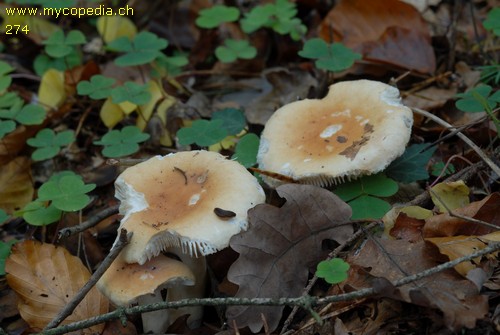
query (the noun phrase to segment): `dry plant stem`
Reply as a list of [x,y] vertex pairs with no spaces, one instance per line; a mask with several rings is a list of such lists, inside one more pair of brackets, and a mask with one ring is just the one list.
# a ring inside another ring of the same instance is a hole
[[490,223],[470,217],[458,214],[453,212],[453,210],[449,208],[447,204],[443,201],[439,195],[430,188],[429,187],[429,192],[435,197],[436,197],[446,210],[451,217],[455,217],[472,223],[481,225],[491,229],[496,230],[494,231],[500,230],[500,227]]
[[[165,302],[127,308],[120,308],[112,312],[52,329],[42,331],[37,335],[56,335],[83,329],[108,321],[121,318],[124,315],[130,315],[163,309],[184,307],[185,306],[219,306],[242,305],[279,306],[287,305],[294,306],[298,306],[307,309],[313,306],[335,302],[350,301],[375,295],[378,292],[373,288],[367,288],[353,292],[321,298],[310,296],[304,296],[293,298],[281,298],[277,299],[267,298],[210,298],[181,300],[173,302]],[[461,257],[449,262],[444,263],[416,274],[405,277],[392,283],[396,287],[408,284],[432,275],[447,269],[450,269],[462,262],[471,260],[494,252],[500,249],[500,242],[490,243],[486,248],[485,248],[466,256]]]
[[[345,247],[365,234],[370,230],[375,227],[379,226],[380,222],[376,221],[371,223],[362,229],[360,229],[350,237],[347,241],[340,245],[328,255],[327,259],[331,259],[336,257]],[[298,310],[299,306],[295,306],[287,318],[281,330],[280,334],[284,334],[288,329],[294,317]],[[307,296],[312,288],[316,282],[318,278],[315,274],[309,281],[308,284],[304,290],[303,296]]]
[[457,131],[457,136],[465,142],[470,148],[474,150],[489,167],[500,177],[500,167],[495,164],[479,147],[466,136],[460,132],[453,126],[447,122],[429,112],[423,110],[418,108],[412,108],[413,111],[428,118],[452,131]]
[[64,228],[59,231],[57,240],[59,241],[63,239],[67,238],[72,235],[77,234],[86,230],[94,226],[104,219],[114,214],[118,213],[119,205],[115,205],[104,209],[100,212],[94,215],[87,220],[78,225],[68,228]]
[[98,268],[92,275],[89,280],[71,300],[46,327],[45,330],[58,326],[64,319],[70,315],[87,294],[113,262],[121,251],[128,243],[131,237],[132,233],[127,234],[126,229],[121,229],[118,243],[110,250],[110,252]]

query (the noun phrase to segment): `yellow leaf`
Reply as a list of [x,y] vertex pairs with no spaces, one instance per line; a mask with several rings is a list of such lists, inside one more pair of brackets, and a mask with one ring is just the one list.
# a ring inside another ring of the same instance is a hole
[[32,200],[34,191],[31,174],[30,160],[26,157],[19,156],[0,168],[0,207],[11,214],[15,210],[23,207]]
[[160,144],[163,146],[169,147],[173,145],[172,139],[170,133],[167,129],[164,129],[164,131],[161,137],[160,138]]
[[446,207],[451,210],[454,210],[458,208],[461,208],[469,204],[469,189],[462,180],[452,182],[446,182],[440,183],[432,187],[431,197],[433,202],[438,208],[438,210],[442,213],[448,212]]
[[163,125],[166,126],[167,124],[167,115],[168,109],[169,109],[176,103],[176,99],[172,96],[168,96],[158,105],[157,110],[157,114],[160,119],[161,120]]
[[105,43],[109,43],[117,38],[124,36],[130,39],[134,38],[137,33],[137,29],[133,22],[129,18],[125,16],[102,16],[97,19],[96,25],[99,33],[103,39]]
[[[90,278],[90,273],[78,258],[72,255],[64,248],[31,240],[27,240],[16,244],[12,249],[12,253],[6,261],[7,283],[19,296],[18,308],[22,318],[33,328],[42,330],[73,297]],[[82,320],[108,312],[108,301],[94,286],[69,317],[62,323],[65,324]],[[78,332],[72,334],[98,334],[102,332],[105,324],[100,324]]]
[[211,151],[219,152],[223,149],[229,149],[235,146],[237,141],[237,136],[233,135],[225,137],[221,142],[209,146],[208,150]]
[[55,109],[61,105],[66,99],[66,94],[64,84],[64,76],[63,72],[58,71],[54,69],[48,69],[44,74],[42,78],[38,93],[39,101],[42,106],[47,109]]
[[407,207],[402,207],[400,211],[404,213],[410,217],[421,220],[424,220],[433,216],[433,212],[430,210],[423,208],[419,206],[405,206]]
[[124,113],[128,115],[135,111],[137,109],[137,105],[133,103],[128,101],[125,101],[120,103],[117,105],[121,108]]
[[161,89],[155,81],[151,81],[148,86],[148,90],[151,95],[151,99],[145,104],[140,106],[137,110],[139,115],[137,119],[136,124],[141,130],[144,130],[154,110],[157,103],[163,96]]
[[107,98],[107,99],[102,106],[100,112],[100,117],[103,122],[107,127],[111,129],[117,124],[124,119],[125,115],[123,111],[119,105],[113,103],[111,98]]

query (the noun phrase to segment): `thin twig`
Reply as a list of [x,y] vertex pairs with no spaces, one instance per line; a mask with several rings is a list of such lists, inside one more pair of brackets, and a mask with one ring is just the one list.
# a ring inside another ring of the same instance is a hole
[[477,145],[466,136],[462,133],[458,131],[456,127],[453,126],[444,120],[440,118],[433,114],[418,108],[412,108],[413,111],[428,118],[452,131],[457,131],[456,135],[463,141],[473,150],[477,153],[486,164],[500,177],[500,167],[495,164]]
[[[223,306],[246,305],[275,306],[281,306],[285,305],[296,306],[313,306],[335,302],[339,302],[350,301],[375,295],[378,292],[373,288],[367,288],[353,292],[320,298],[311,296],[303,296],[295,298],[281,298],[277,299],[267,298],[206,298],[181,300],[170,302],[163,302],[127,308],[120,308],[112,312],[87,319],[40,332],[36,335],[56,335],[87,328],[111,320],[118,319],[124,315],[131,315],[164,309],[185,307],[186,306]],[[454,267],[460,263],[474,259],[491,253],[500,250],[500,242],[490,243],[486,248],[485,248],[466,256],[461,257],[413,275],[405,277],[392,283],[396,287],[402,286]]]
[[110,252],[98,268],[92,275],[89,280],[71,300],[66,305],[52,321],[46,326],[45,330],[48,330],[57,326],[69,316],[101,277],[122,250],[128,243],[133,233],[127,233],[126,229],[121,229],[117,243],[113,247]]
[[78,225],[62,229],[58,232],[58,236],[57,240],[59,241],[62,239],[68,238],[70,236],[84,231],[94,226],[100,222],[104,219],[114,214],[118,213],[119,205],[115,205],[104,209],[98,213],[90,217],[90,218]]

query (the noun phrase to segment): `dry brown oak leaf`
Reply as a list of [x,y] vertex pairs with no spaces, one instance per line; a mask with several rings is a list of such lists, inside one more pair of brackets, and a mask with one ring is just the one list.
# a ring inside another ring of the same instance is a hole
[[[6,261],[7,283],[17,294],[19,298],[18,308],[22,318],[34,329],[39,330],[43,329],[86,283],[91,275],[79,258],[70,254],[66,249],[49,244],[28,240],[13,245],[12,253]],[[106,313],[108,309],[108,301],[94,286],[63,324],[78,321]],[[79,331],[74,332],[71,334],[98,334],[102,332],[105,324],[101,324]]]
[[390,283],[407,276],[415,274],[438,265],[433,259],[437,258],[433,250],[427,247],[424,241],[412,243],[402,240],[388,240],[373,238],[364,245],[361,251],[347,260],[350,265],[364,268],[373,277],[370,283],[359,285],[350,285],[352,289],[360,289],[373,286],[380,296],[386,297],[441,311],[444,317],[438,316],[449,329],[457,331],[464,327],[473,328],[477,320],[482,318],[488,313],[488,296],[479,294],[477,287],[471,281],[464,279],[453,269],[448,269],[417,281],[400,287],[395,287]]
[[[249,229],[245,232],[233,236],[230,242],[230,247],[239,253],[239,257],[231,266],[228,273],[228,280],[240,286],[235,297],[248,298],[268,298],[297,297],[301,296],[308,279],[309,270],[314,268],[319,261],[325,258],[326,254],[322,247],[322,241],[329,239],[343,244],[352,234],[354,230],[349,222],[352,213],[350,207],[331,192],[321,188],[309,185],[287,184],[276,188],[277,193],[287,201],[281,208],[266,204],[258,205],[249,211]],[[281,318],[284,306],[233,306],[228,308],[226,314],[232,325],[235,320],[238,327],[248,326],[253,332],[258,332],[263,325],[261,314],[263,314],[271,332],[276,329]]]

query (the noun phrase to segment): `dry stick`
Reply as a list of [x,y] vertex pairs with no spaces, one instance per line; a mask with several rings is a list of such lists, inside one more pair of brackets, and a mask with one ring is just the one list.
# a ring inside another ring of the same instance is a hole
[[[86,328],[108,321],[121,318],[127,315],[142,313],[164,309],[185,307],[186,306],[223,306],[246,305],[275,306],[281,306],[285,305],[298,306],[308,309],[313,306],[335,302],[339,302],[350,301],[375,295],[378,293],[374,288],[366,288],[354,292],[320,298],[311,296],[303,296],[295,298],[280,298],[276,299],[268,298],[205,298],[181,300],[170,302],[163,302],[127,308],[120,308],[115,311],[84,320],[76,322],[40,332],[36,335],[56,335]],[[466,256],[461,257],[413,275],[408,276],[391,283],[396,287],[411,283],[442,271],[448,269],[452,268],[460,263],[480,257],[496,251],[500,249],[500,242],[490,243],[486,248],[485,248]]]
[[67,238],[72,235],[77,234],[86,230],[94,226],[104,219],[114,214],[118,213],[119,205],[115,205],[108,208],[106,208],[100,212],[92,216],[87,220],[78,225],[72,227],[64,228],[59,231],[57,240],[59,241],[62,239]]
[[[360,229],[355,233],[346,241],[340,245],[328,255],[327,259],[331,259],[336,257],[345,247],[353,242],[363,235],[369,230],[379,225],[379,221],[369,223],[364,229]],[[280,334],[284,334],[287,330],[293,320],[294,317],[298,310],[299,306],[295,306],[287,318],[281,330]],[[315,274],[310,280],[308,284],[304,290],[302,295],[307,296],[312,288],[316,282],[318,278]]]
[[480,156],[483,161],[500,177],[500,168],[473,142],[469,138],[459,131],[453,126],[447,122],[431,113],[418,108],[412,108],[413,111],[419,114],[431,119],[435,122],[447,128],[448,130],[455,131],[457,136],[463,141]]
[[497,226],[493,224],[477,219],[458,214],[453,212],[453,210],[449,208],[447,204],[442,199],[432,188],[429,188],[429,192],[435,197],[446,210],[451,217],[455,217],[463,220],[490,228],[494,230],[500,230],[500,226]]
[[69,316],[84,298],[90,290],[93,287],[115,259],[121,251],[128,243],[133,233],[127,233],[126,229],[121,229],[120,232],[118,242],[113,247],[110,252],[98,268],[92,275],[89,280],[71,300],[59,313],[52,321],[48,323],[44,330],[48,330],[57,326]]

